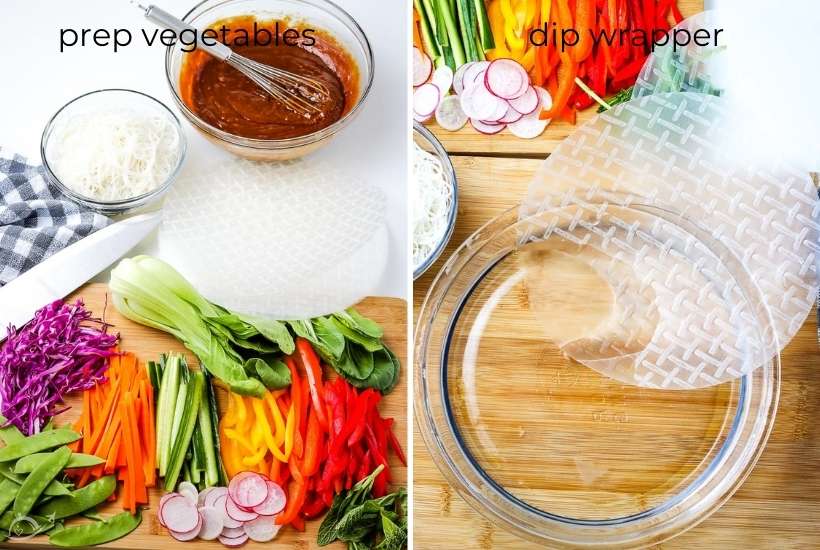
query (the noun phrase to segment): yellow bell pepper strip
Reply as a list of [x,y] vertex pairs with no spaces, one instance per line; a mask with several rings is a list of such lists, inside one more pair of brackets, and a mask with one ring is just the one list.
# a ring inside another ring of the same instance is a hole
[[272,392],[265,395],[264,399],[274,421],[275,430],[274,437],[277,446],[281,446],[285,439],[285,422],[281,414],[281,412],[276,402],[278,395],[276,397]]
[[256,416],[257,422],[261,427],[265,443],[268,449],[273,455],[278,460],[285,462],[288,460],[281,451],[275,440],[270,426],[268,423],[267,418],[263,404],[263,400],[254,399],[253,405]]
[[294,447],[296,422],[296,418],[297,414],[293,403],[291,403],[289,407],[286,424],[285,435],[285,453],[286,461],[290,459]]
[[530,47],[519,60],[519,62],[524,68],[528,72],[532,71],[535,64],[537,49],[536,47]]
[[237,422],[241,425],[245,425],[247,418],[247,410],[243,398],[239,394],[231,393],[232,396],[237,409]]
[[487,59],[492,60],[500,58],[509,57],[509,53],[505,42],[504,19],[501,9],[501,0],[492,0],[487,8],[491,31],[494,38],[495,46],[493,49],[486,52]]
[[518,18],[511,4],[511,0],[500,0],[501,11],[504,19],[504,36],[508,46],[511,51],[516,51],[523,52],[526,47],[526,39],[516,34],[516,28],[518,25]]

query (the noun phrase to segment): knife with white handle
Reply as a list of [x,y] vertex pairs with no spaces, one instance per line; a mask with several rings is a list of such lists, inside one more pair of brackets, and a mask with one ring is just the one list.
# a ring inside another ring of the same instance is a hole
[[112,264],[135,246],[157,227],[161,219],[161,212],[156,212],[134,216],[110,225],[88,236],[56,253],[0,288],[0,342],[6,337],[9,325],[20,327],[31,319],[37,310],[55,300],[63,298]]

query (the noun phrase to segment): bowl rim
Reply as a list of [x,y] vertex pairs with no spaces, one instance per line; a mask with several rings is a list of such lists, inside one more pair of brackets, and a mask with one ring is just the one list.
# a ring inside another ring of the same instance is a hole
[[448,177],[453,189],[453,198],[448,215],[448,228],[440,241],[436,247],[419,266],[414,267],[413,276],[414,281],[423,275],[437,260],[441,255],[452,237],[457,219],[459,187],[455,170],[450,157],[443,145],[431,131],[418,121],[414,121],[413,126],[413,131],[427,141],[433,148],[438,156],[444,162]]
[[[48,120],[41,135],[40,146],[40,153],[42,165],[48,180],[56,186],[61,193],[78,202],[94,209],[108,213],[114,213],[123,212],[132,208],[143,205],[152,199],[157,198],[166,192],[177,178],[187,157],[188,145],[187,136],[177,115],[164,103],[155,97],[145,92],[128,88],[100,88],[82,94],[71,99],[58,109]],[[71,189],[61,181],[52,169],[47,157],[46,150],[58,117],[69,107],[79,101],[95,95],[111,93],[135,94],[161,107],[161,110],[172,124],[179,138],[180,148],[177,162],[174,168],[160,185],[151,191],[132,197],[107,201],[86,196]]]
[[[489,483],[457,438],[447,414],[446,358],[448,341],[462,306],[475,286],[499,262],[491,262],[477,269],[477,274],[456,294],[452,294],[462,271],[487,243],[526,220],[518,220],[518,207],[512,207],[486,222],[461,244],[438,273],[422,303],[416,321],[413,352],[416,369],[415,415],[421,436],[432,459],[447,482],[472,508],[497,525],[524,539],[561,548],[641,548],[668,540],[699,524],[722,506],[739,488],[752,471],[763,451],[773,428],[778,406],[781,383],[781,358],[778,352],[768,362],[735,381],[742,392],[732,426],[724,445],[733,444],[728,453],[723,450],[714,457],[704,474],[711,473],[708,479],[700,476],[658,505],[631,516],[601,520],[584,521],[553,514],[543,510],[533,511],[525,502],[517,501]],[[752,431],[745,441],[737,442],[736,430]],[[771,312],[764,303],[766,321],[771,323]],[[440,310],[447,301],[455,303],[445,311]],[[666,505],[681,495],[668,509]],[[700,481],[697,491],[691,488]],[[518,221],[504,223],[511,218]],[[446,314],[446,319],[435,319]]]
[[[294,148],[304,146],[334,135],[348,124],[361,109],[369,96],[373,87],[375,72],[374,54],[368,37],[356,20],[345,10],[330,0],[289,0],[293,2],[308,3],[318,8],[347,27],[355,37],[364,51],[367,69],[367,81],[356,102],[351,109],[331,125],[302,136],[273,140],[250,138],[226,132],[206,122],[190,109],[181,98],[171,77],[171,63],[176,45],[167,46],[165,56],[165,75],[173,100],[186,118],[199,129],[220,140],[236,146],[263,151]],[[190,24],[189,18],[204,5],[215,3],[231,3],[239,0],[201,0],[190,9],[182,18],[184,22]]]

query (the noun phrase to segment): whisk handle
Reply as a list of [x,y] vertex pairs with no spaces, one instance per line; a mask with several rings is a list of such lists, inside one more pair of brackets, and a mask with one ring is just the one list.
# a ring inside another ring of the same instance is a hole
[[206,51],[212,55],[224,61],[230,57],[232,53],[231,49],[219,41],[214,44],[207,44],[202,41],[199,32],[192,26],[181,20],[164,10],[154,5],[149,5],[145,11],[145,17],[149,20],[161,27],[173,30],[179,35],[184,30],[193,31],[197,37],[198,47]]

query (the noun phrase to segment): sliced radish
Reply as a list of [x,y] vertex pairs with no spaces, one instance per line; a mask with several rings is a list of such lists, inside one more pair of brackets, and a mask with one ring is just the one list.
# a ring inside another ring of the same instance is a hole
[[509,105],[521,114],[530,114],[538,108],[540,104],[540,98],[534,87],[528,85],[526,92],[521,96],[511,100],[509,100]]
[[471,119],[470,122],[474,129],[483,134],[490,135],[499,133],[505,129],[506,125],[504,124],[491,124],[485,123],[479,120]]
[[184,481],[178,484],[178,493],[183,496],[189,499],[193,505],[198,505],[198,495],[199,497],[198,489],[191,482]]
[[497,121],[499,123],[503,123],[508,124],[514,122],[521,119],[524,115],[519,112],[511,106],[509,106],[506,114],[502,118]]
[[467,116],[479,120],[486,119],[491,117],[500,109],[499,104],[505,101],[495,96],[482,86],[475,86],[470,88],[466,88],[460,97],[462,109]]
[[435,117],[438,124],[446,130],[452,131],[456,131],[463,127],[466,123],[468,118],[461,106],[461,101],[459,97],[454,95],[449,95],[442,99],[435,112]]
[[506,115],[509,108],[508,102],[505,100],[503,100],[498,102],[496,110],[492,115],[481,120],[484,122],[497,122]]
[[217,487],[208,487],[199,492],[197,500],[197,507],[205,507],[205,500],[208,494],[212,492]]
[[231,500],[236,504],[245,508],[251,508],[260,504],[266,499],[268,491],[265,478],[256,473],[250,472],[244,472],[248,475],[239,474],[232,479],[228,487],[228,492]]
[[259,514],[255,512],[247,510],[237,505],[233,500],[229,498],[226,503],[226,511],[228,516],[239,522],[245,522],[253,520],[257,518]]
[[441,65],[443,66],[436,68],[432,74],[431,83],[435,84],[439,89],[440,93],[444,94],[448,93],[452,86],[454,77],[454,73],[450,67],[446,65]]
[[165,526],[170,530],[180,533],[186,533],[194,529],[199,521],[201,521],[196,506],[189,501],[186,497],[177,494],[173,497],[168,499],[160,509],[159,513]]
[[202,526],[197,537],[204,540],[213,540],[222,535],[224,528],[224,520],[225,514],[221,511],[212,507],[202,507],[198,509],[202,520]]
[[160,523],[164,528],[166,526],[163,519],[161,512],[164,505],[169,499],[181,496],[176,493],[168,493],[163,495],[160,500],[157,509],[157,516]]
[[228,547],[237,547],[241,546],[247,542],[250,538],[245,534],[241,536],[236,538],[231,538],[220,536],[218,539],[222,544]]
[[430,58],[423,52],[414,46],[413,53],[413,86],[419,86],[425,83],[428,79],[433,69],[433,64]]
[[485,84],[492,93],[504,99],[513,99],[525,93],[529,84],[529,78],[527,72],[520,64],[513,60],[504,58],[494,60],[487,68],[485,76]]
[[422,123],[429,121],[433,116],[434,115],[421,116],[415,113],[414,113],[413,117],[415,121]]
[[213,507],[215,508],[224,514],[224,526],[227,528],[239,528],[242,526],[242,522],[236,520],[229,515],[227,511],[227,503],[231,501],[231,500],[227,494],[220,497],[214,502]]
[[543,110],[551,108],[552,100],[548,92],[544,88],[536,87],[536,91],[540,101],[539,107],[531,113],[523,117],[519,120],[509,125],[510,132],[517,137],[525,139],[532,139],[539,136],[543,133],[550,121],[549,119],[541,119],[540,115]]
[[460,94],[464,90],[463,82],[463,78],[466,71],[469,67],[477,62],[467,62],[459,67],[456,71],[453,78],[453,89],[456,94]]
[[205,495],[202,506],[214,507],[216,501],[219,497],[223,496],[227,497],[228,493],[228,489],[225,487],[214,487],[210,490],[206,489],[200,496]]
[[541,106],[541,110],[547,110],[551,109],[553,105],[553,101],[551,96],[549,92],[544,88],[539,86],[534,86],[535,89],[540,99]]
[[462,77],[462,86],[463,90],[472,87],[476,82],[476,77],[484,72],[491,62],[487,61],[478,61],[480,62],[475,62],[466,69]]
[[274,518],[266,516],[261,516],[255,520],[245,523],[244,530],[250,539],[257,542],[267,542],[273,539],[277,534],[279,532],[280,526],[276,524]]
[[222,531],[221,536],[229,538],[237,538],[242,536],[246,534],[244,529],[245,528],[241,526],[237,528],[231,528],[225,527]]
[[415,89],[413,96],[413,103],[414,113],[420,116],[427,116],[432,115],[435,111],[441,98],[441,93],[439,87],[431,83],[427,83]]
[[197,521],[193,529],[189,529],[188,531],[175,531],[172,529],[168,529],[168,532],[172,534],[170,535],[181,542],[186,542],[190,540],[193,540],[199,536],[199,534],[202,530],[202,515],[201,517],[197,511]]
[[268,492],[266,500],[261,504],[253,508],[253,512],[254,512],[262,516],[272,516],[282,511],[286,504],[286,496],[284,490],[277,484],[272,481],[267,481],[267,488]]

